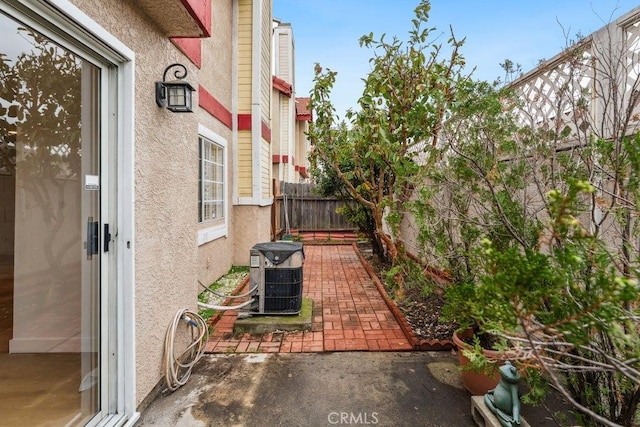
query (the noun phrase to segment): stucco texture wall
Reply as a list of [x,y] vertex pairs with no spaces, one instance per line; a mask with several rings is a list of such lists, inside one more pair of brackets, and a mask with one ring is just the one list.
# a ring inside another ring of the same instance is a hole
[[254,206],[236,206],[234,210],[235,224],[234,229],[235,243],[233,247],[233,259],[234,265],[249,265],[249,250],[257,243],[266,242],[270,241],[271,231],[270,226],[271,210],[271,206],[262,207]]
[[229,110],[232,110],[232,70],[233,40],[232,36],[233,24],[233,1],[225,0],[212,0],[212,35],[208,38],[202,39],[202,64],[199,81],[209,92]]
[[[224,106],[230,111],[232,110],[232,73],[233,17],[232,2],[225,0],[213,0],[212,5],[213,22],[212,29],[212,36],[202,40],[202,67],[199,73],[199,83]],[[233,228],[234,218],[234,210],[231,202],[233,185],[233,138],[232,131],[220,121],[204,110],[200,109],[196,112],[198,123],[226,139],[225,177],[227,181],[226,206],[225,212],[227,216],[228,228],[228,235],[204,244],[198,247],[198,279],[205,284],[210,284],[226,273],[233,264],[233,243],[235,239]],[[200,224],[199,229],[207,228],[208,224]]]
[[163,344],[166,328],[177,309],[196,308],[198,257],[196,241],[197,227],[198,121],[196,114],[175,114],[156,106],[154,96],[154,82],[161,79],[165,67],[177,61],[187,66],[189,71],[188,79],[192,84],[198,81],[198,71],[158,28],[155,24],[135,7],[134,2],[118,0],[75,0],[74,4],[136,53],[135,86],[135,181],[134,185],[135,203],[135,255],[136,381],[136,399],[139,404],[161,379]]

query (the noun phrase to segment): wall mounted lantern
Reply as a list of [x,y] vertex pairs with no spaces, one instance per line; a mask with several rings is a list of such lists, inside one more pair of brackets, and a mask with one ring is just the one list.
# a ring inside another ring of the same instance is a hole
[[[170,64],[164,71],[162,82],[156,82],[156,102],[159,107],[164,107],[173,112],[192,112],[192,92],[196,90],[187,82],[183,80],[187,75],[187,70],[185,66],[178,63]],[[176,80],[172,81],[166,81],[167,73],[174,67],[176,68],[173,74]]]

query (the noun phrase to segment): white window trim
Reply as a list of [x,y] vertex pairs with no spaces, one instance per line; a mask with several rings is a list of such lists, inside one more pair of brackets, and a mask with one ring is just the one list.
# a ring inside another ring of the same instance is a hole
[[[227,187],[228,183],[228,167],[227,142],[225,138],[213,131],[200,124],[198,130],[199,135],[219,145],[223,150],[223,157],[224,161],[223,170],[223,195],[224,199],[223,206],[223,223],[204,228],[198,231],[197,241],[198,247],[217,239],[228,236],[229,198]],[[207,223],[199,223],[200,226]]]

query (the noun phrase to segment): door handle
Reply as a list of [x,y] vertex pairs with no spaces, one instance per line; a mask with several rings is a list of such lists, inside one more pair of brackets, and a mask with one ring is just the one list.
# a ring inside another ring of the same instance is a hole
[[108,252],[109,250],[109,244],[111,240],[111,235],[109,231],[109,224],[105,222],[104,226],[103,243],[103,252]]
[[86,246],[87,252],[87,259],[90,260],[92,259],[92,255],[99,254],[99,222],[93,221],[93,217],[89,217],[87,224],[87,242]]

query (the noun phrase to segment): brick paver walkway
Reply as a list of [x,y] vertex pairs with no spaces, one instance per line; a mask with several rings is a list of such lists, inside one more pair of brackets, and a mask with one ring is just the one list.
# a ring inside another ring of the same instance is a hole
[[362,264],[353,245],[304,245],[305,261],[303,267],[303,294],[314,301],[312,331],[271,333],[258,336],[249,334],[233,335],[233,325],[237,317],[237,312],[227,311],[217,322],[205,350],[210,353],[233,352],[312,352],[335,351],[386,351],[413,350],[412,345],[387,305],[378,288]]

